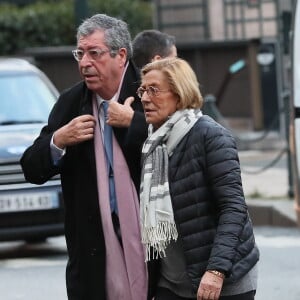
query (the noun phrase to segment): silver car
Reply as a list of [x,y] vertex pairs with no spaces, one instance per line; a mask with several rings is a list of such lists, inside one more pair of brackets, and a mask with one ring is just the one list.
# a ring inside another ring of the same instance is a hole
[[39,241],[51,236],[60,235],[64,233],[63,219],[64,217],[62,196],[59,177],[57,177],[40,186],[31,184],[25,181],[19,161],[25,149],[31,144],[47,121],[49,113],[59,94],[57,90],[44,73],[28,61],[21,59],[2,58],[0,62],[0,241],[22,240],[33,241]]

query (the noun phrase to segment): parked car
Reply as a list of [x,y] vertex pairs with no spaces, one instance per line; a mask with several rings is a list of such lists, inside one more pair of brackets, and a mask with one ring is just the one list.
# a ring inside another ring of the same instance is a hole
[[59,94],[57,90],[44,73],[26,60],[11,58],[0,58],[0,241],[24,240],[31,241],[40,241],[52,236],[62,235],[64,231],[63,220],[64,216],[60,180],[58,176],[41,185],[34,185],[26,182],[19,161],[24,151],[35,139],[46,122],[50,111]]

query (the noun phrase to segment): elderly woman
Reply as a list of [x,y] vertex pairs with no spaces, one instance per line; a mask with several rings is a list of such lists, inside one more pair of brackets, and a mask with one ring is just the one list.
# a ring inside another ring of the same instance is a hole
[[235,141],[231,133],[208,116],[201,115],[203,101],[195,74],[187,62],[178,58],[166,58],[146,65],[142,70],[142,83],[137,92],[143,104],[146,120],[149,124],[149,135],[144,144],[142,156],[143,169],[140,194],[141,198],[141,220],[142,240],[146,250],[146,261],[159,260],[159,268],[155,296],[155,300],[198,299],[230,299],[247,300],[254,299],[257,285],[257,264],[259,257],[259,251],[256,245],[252,225],[243,193],[239,160]]

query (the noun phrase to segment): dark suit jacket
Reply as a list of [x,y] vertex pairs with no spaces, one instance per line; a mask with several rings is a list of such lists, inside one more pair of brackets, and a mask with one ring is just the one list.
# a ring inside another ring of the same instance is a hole
[[[105,299],[105,249],[97,190],[95,155],[93,139],[75,146],[68,147],[66,153],[60,166],[55,167],[52,163],[50,148],[50,141],[54,131],[67,123],[72,119],[79,115],[92,113],[92,92],[88,90],[84,82],[80,83],[62,93],[49,116],[48,124],[42,130],[39,137],[35,141],[32,146],[27,149],[22,157],[21,162],[25,177],[29,182],[40,184],[45,182],[54,175],[60,173],[65,207],[65,233],[69,257],[66,274],[68,296],[70,300],[96,300]],[[114,132],[128,164],[132,178],[138,190],[140,179],[140,160],[142,144],[147,134],[147,128],[140,99],[136,98],[132,106],[135,111],[131,126],[127,128],[114,128]],[[140,80],[137,71],[130,62],[126,73],[118,102],[123,103],[128,96],[135,96]]]

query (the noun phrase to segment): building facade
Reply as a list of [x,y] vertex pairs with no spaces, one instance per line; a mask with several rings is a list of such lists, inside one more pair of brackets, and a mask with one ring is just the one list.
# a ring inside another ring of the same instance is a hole
[[[154,0],[155,9],[154,24],[156,28],[175,36],[180,55],[190,61],[196,72],[204,95],[212,93],[222,98],[217,100],[218,107],[222,114],[233,122],[242,122],[251,129],[260,130],[271,129],[280,130],[284,125],[284,117],[283,113],[284,102],[283,95],[285,90],[289,88],[289,30],[291,23],[291,13],[296,0]],[[240,60],[244,60],[246,68],[236,74],[230,74],[230,66]]]

